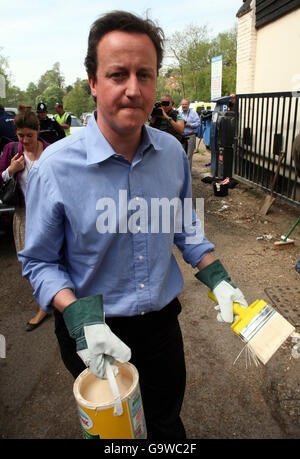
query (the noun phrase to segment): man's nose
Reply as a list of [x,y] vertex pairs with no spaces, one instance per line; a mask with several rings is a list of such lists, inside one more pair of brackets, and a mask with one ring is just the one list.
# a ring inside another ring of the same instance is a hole
[[141,94],[140,90],[139,81],[137,75],[130,75],[127,81],[126,94],[127,97],[135,97],[140,95]]

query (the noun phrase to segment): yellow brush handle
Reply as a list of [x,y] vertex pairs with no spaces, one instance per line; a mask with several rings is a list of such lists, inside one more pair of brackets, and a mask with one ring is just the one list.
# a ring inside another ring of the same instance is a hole
[[[239,303],[237,302],[233,302],[233,311],[234,315],[239,315],[241,318],[243,315],[244,312],[245,314],[245,309],[241,307]],[[208,297],[214,301],[214,302],[218,304],[218,302],[215,296],[211,290],[209,290],[208,295]]]
[[[264,300],[257,300],[246,308],[241,307],[238,302],[233,302],[233,311],[234,315],[238,315],[237,319],[231,326],[232,329],[238,336],[242,331],[247,326],[267,304]],[[218,303],[216,298],[210,289],[208,295],[214,302]]]

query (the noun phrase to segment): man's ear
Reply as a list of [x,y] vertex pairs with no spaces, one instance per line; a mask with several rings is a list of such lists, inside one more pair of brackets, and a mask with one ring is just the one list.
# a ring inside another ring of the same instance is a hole
[[96,97],[97,93],[95,86],[96,86],[96,83],[93,77],[92,76],[88,76],[88,80],[91,91],[92,96],[95,97]]

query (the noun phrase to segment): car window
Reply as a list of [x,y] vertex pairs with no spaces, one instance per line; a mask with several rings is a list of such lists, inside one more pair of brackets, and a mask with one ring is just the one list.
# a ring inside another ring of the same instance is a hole
[[78,127],[83,126],[83,125],[80,120],[76,117],[72,116],[71,119],[71,126],[76,127]]

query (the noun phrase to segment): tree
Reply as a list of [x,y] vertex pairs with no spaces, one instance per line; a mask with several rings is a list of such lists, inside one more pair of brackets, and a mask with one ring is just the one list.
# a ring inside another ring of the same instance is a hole
[[[0,55],[0,78],[1,78],[0,82],[1,86],[0,101],[2,104],[7,105],[6,101],[7,95],[7,91],[10,86],[10,74],[8,60],[6,57],[1,54]],[[1,53],[3,48],[0,48]]]
[[183,30],[183,32],[175,32],[168,41],[168,48],[170,55],[173,59],[172,71],[173,75],[177,80],[181,87],[181,97],[186,97],[192,100],[198,99],[201,91],[203,82],[205,79],[201,73],[204,72],[208,65],[208,54],[210,45],[210,41],[208,35],[208,30],[207,26],[201,26],[201,27],[190,25]]
[[235,25],[232,29],[226,32],[220,33],[218,35],[212,42],[210,55],[211,57],[219,55],[222,55],[223,66],[222,71],[222,96],[229,95],[236,92],[236,76],[237,66],[236,62],[237,44],[237,28]]
[[[7,107],[18,107],[19,103],[24,103],[26,98],[26,93],[16,86],[12,84],[12,78],[9,67],[8,59],[0,53],[0,80],[1,88],[0,99],[0,103]],[[0,48],[1,53],[3,48]]]
[[43,91],[43,93],[36,97],[36,106],[39,102],[43,101],[47,106],[48,112],[51,113],[55,113],[54,104],[63,100],[64,92],[62,88],[55,84],[51,84],[50,86]]
[[5,104],[8,107],[16,107],[16,108],[22,103],[26,103],[26,93],[23,91],[18,87],[14,85],[9,85],[6,91],[6,95]]
[[218,55],[222,54],[223,60],[222,95],[228,95],[235,92],[236,84],[236,68],[237,28],[235,27],[229,31],[221,33],[213,39],[209,38],[207,26],[201,27],[190,25],[181,32],[175,32],[167,42],[167,47],[168,57],[172,59],[171,63],[163,75],[173,77],[179,85],[180,90],[176,89],[176,95],[180,94],[180,98],[185,97],[191,100],[201,100],[206,101],[210,100],[211,88],[211,58]]
[[63,99],[63,103],[65,110],[73,112],[76,116],[80,117],[82,113],[87,112],[92,112],[95,108],[95,103],[93,98],[86,89],[86,80],[77,79],[74,85],[73,89],[66,94]]
[[31,106],[34,107],[36,102],[36,99],[39,93],[39,91],[36,85],[32,82],[31,82],[27,85],[25,97],[26,97],[26,104]]
[[37,85],[39,94],[42,94],[46,89],[52,85],[58,86],[59,88],[63,89],[64,85],[64,78],[60,70],[60,63],[56,62],[51,69],[45,72],[40,78]]

